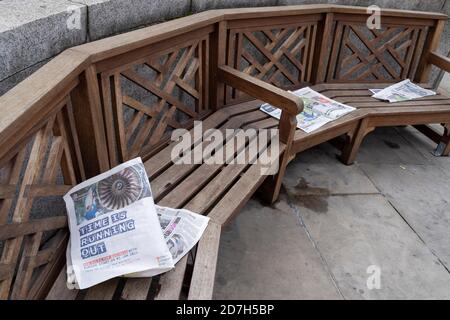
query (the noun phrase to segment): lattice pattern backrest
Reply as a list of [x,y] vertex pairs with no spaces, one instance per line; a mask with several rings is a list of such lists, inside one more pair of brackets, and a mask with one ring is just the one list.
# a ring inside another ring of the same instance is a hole
[[[228,31],[226,64],[230,66],[281,88],[288,89],[298,88],[310,83],[313,64],[313,59],[319,23],[323,16],[317,15],[304,15],[294,19],[290,18],[284,23],[280,20],[274,24],[269,20],[252,27],[252,21],[244,22],[240,25],[232,25]],[[226,90],[226,103],[230,103],[239,99],[243,94],[229,87]],[[251,26],[246,26],[247,22]]]
[[428,24],[410,24],[406,21],[397,23],[386,18],[381,20],[381,29],[370,30],[367,26],[363,16],[363,21],[336,20],[330,58],[328,63],[327,82],[337,82],[341,81],[350,82],[394,82],[404,79],[414,77],[428,30]]
[[113,73],[109,71],[102,74],[103,97],[111,160],[112,164],[139,156],[145,158],[156,151],[161,146],[168,142],[172,129],[192,127],[194,120],[205,116],[210,110],[208,100],[208,74],[209,52],[209,39],[207,35],[173,46],[169,49],[153,54],[119,69]]
[[62,196],[75,184],[81,181],[85,176],[79,148],[70,98],[66,96],[63,100],[47,110],[55,110],[43,123],[36,125],[32,135],[27,137],[20,145],[12,148],[0,161],[0,299],[24,299],[36,296],[45,284],[46,276],[57,267],[61,267],[59,259],[63,257],[68,237],[66,212]]

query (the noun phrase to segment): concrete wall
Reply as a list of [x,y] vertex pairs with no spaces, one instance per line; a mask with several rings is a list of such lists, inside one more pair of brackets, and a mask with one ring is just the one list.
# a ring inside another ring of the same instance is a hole
[[[197,12],[217,8],[244,7],[323,3],[358,5],[364,6],[375,4],[387,8],[393,8],[443,12],[450,15],[450,0],[410,0],[406,1],[394,0],[334,0],[330,1],[318,0],[1,0],[0,5],[0,95],[6,92],[16,84],[35,71],[53,57],[65,49],[73,46],[137,28]],[[440,51],[446,55],[450,54],[450,23],[447,23],[446,29],[441,45]],[[71,28],[78,23],[80,28]],[[437,78],[437,72],[433,75]]]

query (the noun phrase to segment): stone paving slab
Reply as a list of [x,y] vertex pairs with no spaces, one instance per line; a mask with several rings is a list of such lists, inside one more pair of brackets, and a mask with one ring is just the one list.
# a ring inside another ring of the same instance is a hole
[[302,152],[296,155],[295,161],[299,161],[303,163],[312,164],[328,164],[332,165],[339,162],[338,158],[340,154],[340,150],[339,150],[329,142],[324,143],[319,145]]
[[[400,135],[410,143],[418,153],[420,153],[429,160],[430,164],[439,166],[445,170],[446,168],[450,168],[450,157],[437,157],[433,155],[433,152],[436,148],[436,143],[432,141],[427,137],[414,128],[410,126],[406,127],[400,128],[397,129]],[[438,132],[442,134],[443,132],[443,127],[439,125],[432,125],[433,128]]]
[[265,207],[252,199],[247,205],[244,211],[222,232],[214,292],[214,299],[337,299],[341,298],[328,273],[325,269],[319,256],[313,247],[307,236],[285,201],[280,201],[277,208]]
[[[343,295],[347,299],[450,299],[450,275],[443,266],[397,213],[381,195],[353,195],[326,197],[328,208],[327,212],[323,213],[305,207],[300,203],[295,203],[296,207],[318,249],[326,261]],[[368,267],[373,265],[378,266],[381,271],[380,282],[381,288],[369,290],[367,285],[368,277],[374,274],[367,274]]]
[[410,142],[399,135],[395,127],[383,127],[378,129],[366,136],[356,157],[356,162],[361,163],[366,163],[379,164],[383,163],[398,164],[428,164],[430,163],[428,159],[414,148],[414,147]]
[[437,166],[409,165],[402,168],[396,165],[377,165],[363,164],[362,168],[378,188],[426,244],[445,264],[450,270],[450,204],[449,189],[450,173]]
[[[302,161],[302,157],[299,157],[290,163],[287,169],[286,175],[283,181],[283,185],[290,190],[292,189],[298,195],[322,195],[339,194],[364,193],[368,194],[375,193],[379,192],[366,175],[362,172],[358,166],[345,166],[336,159],[330,159],[330,162],[326,164],[318,163],[306,163]],[[306,151],[310,153],[315,151]]]

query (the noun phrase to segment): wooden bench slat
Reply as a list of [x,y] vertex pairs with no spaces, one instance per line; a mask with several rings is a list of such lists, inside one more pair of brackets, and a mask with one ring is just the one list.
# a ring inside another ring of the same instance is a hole
[[235,116],[240,114],[249,112],[254,111],[259,109],[260,105],[264,103],[263,101],[259,100],[252,100],[250,101],[236,104],[236,105],[227,106],[222,109],[223,111],[224,112],[230,116]]
[[119,278],[114,278],[104,282],[103,282],[92,287],[88,289],[87,288],[87,292],[85,296],[85,300],[110,300],[112,299],[116,289],[119,282]]
[[37,197],[50,196],[48,195],[55,196],[62,196],[66,194],[73,186],[71,185],[52,185],[48,184],[50,185],[33,185],[29,186],[28,193],[28,197]]
[[13,223],[0,226],[0,240],[4,240],[34,233],[41,232],[63,228],[67,226],[67,216],[56,216],[58,217],[53,217],[38,219],[30,221],[19,223]]
[[[235,179],[248,165],[227,165],[213,180],[208,183],[206,187],[196,194],[198,195],[188,203],[185,208],[194,212],[202,213],[214,203],[217,199],[231,184]],[[161,286],[161,288],[155,298],[156,300],[175,299],[179,298],[185,271],[187,264],[187,255],[177,263],[176,268],[162,275],[159,282]],[[203,249],[199,248],[197,254]],[[169,193],[170,196],[173,193]]]
[[177,263],[174,269],[168,272],[161,275],[159,281],[160,289],[156,295],[154,300],[172,300],[179,299],[182,288],[185,272],[187,265],[188,258],[188,254]]
[[126,300],[146,300],[152,282],[152,278],[128,278],[125,283],[124,287],[121,294],[121,299]]
[[207,228],[199,242],[194,267],[194,269],[190,285],[188,299],[193,300],[211,299],[212,297],[215,278],[217,259],[220,241],[221,226],[218,224],[210,221]]
[[14,197],[16,190],[17,185],[0,185],[0,199],[9,199]]
[[395,83],[393,82],[391,83],[350,83],[352,84],[344,83],[325,83],[311,86],[312,89],[319,92],[323,94],[323,92],[331,90],[353,90],[370,89],[379,88],[385,88]]
[[[213,180],[209,182],[205,188],[198,192],[194,200],[188,203],[185,208],[198,213],[202,213],[213,204],[216,200],[229,186],[238,174],[242,172],[247,165],[229,164]],[[174,270],[162,275],[160,279],[161,288],[155,299],[178,299],[181,289],[184,277],[184,273],[187,265],[187,255],[183,259],[178,262]],[[190,182],[186,184],[180,184],[176,189],[169,193],[167,197],[162,199],[159,204],[164,205],[171,205],[175,207],[181,206],[181,201],[188,192],[189,188],[192,187],[191,183],[201,183],[192,175],[188,179],[183,182]],[[202,177],[203,173],[200,169],[205,168],[209,174],[212,166],[215,169],[220,169],[221,165],[203,165],[194,172],[199,174],[199,177]],[[238,145],[236,152],[245,152],[246,148],[240,148]],[[246,155],[247,161],[249,157],[248,152]]]
[[[169,145],[169,146],[165,148],[152,157],[147,161],[143,162],[147,172],[151,180],[155,175],[161,172],[164,168],[171,164],[172,160],[171,155],[173,145]],[[227,114],[221,110],[214,113],[203,121],[202,124],[203,131],[213,128],[215,128],[219,125],[224,122],[228,119],[228,114]],[[194,140],[194,129],[190,130],[191,139],[194,145],[200,141],[198,140]],[[203,137],[195,137],[200,139]]]
[[[383,102],[375,98],[373,98],[369,95],[365,97],[357,97],[347,96],[336,98],[335,100],[345,104],[348,104],[353,106],[352,103],[367,102],[371,102],[378,103]],[[430,96],[422,98],[411,100],[414,101],[420,101],[439,100],[447,100],[450,98],[446,96],[441,94],[437,94],[439,95]],[[407,103],[405,102],[407,101],[403,102],[401,103]]]
[[186,179],[180,183],[170,192],[168,196],[164,197],[158,204],[170,207],[179,208],[182,204],[185,199],[198,192],[204,185],[222,166],[221,164],[216,164],[206,165],[204,164],[199,167]]
[[409,101],[392,103],[380,102],[372,103],[374,102],[366,102],[352,103],[351,105],[357,108],[399,108],[404,107],[402,108],[417,107],[422,107],[426,108],[428,106],[447,106],[450,110],[450,99],[444,100],[424,100],[426,99],[418,101],[414,100]]
[[12,276],[14,272],[15,265],[11,263],[12,264],[7,264],[1,263],[0,266],[0,281],[12,277]]
[[76,299],[78,292],[78,290],[70,290],[67,288],[66,281],[67,277],[66,272],[66,267],[64,267],[59,274],[57,278],[49,292],[46,298],[46,300],[72,300]]
[[260,153],[267,148],[264,144],[259,143],[257,147],[256,154],[251,154],[247,148],[240,151],[240,156],[246,157],[244,163],[231,163],[223,167],[219,173],[186,205],[191,211],[204,213],[203,211],[211,207],[230,187],[239,177],[244,170],[249,166],[256,165],[254,163]]
[[[167,197],[163,198],[160,202],[161,205],[178,208],[182,204],[183,200],[198,192],[223,166],[233,160],[236,156],[242,152],[246,153],[246,147],[247,139],[239,140],[235,143],[233,141],[233,146],[235,149],[231,155],[226,154],[226,147],[222,146],[215,151],[219,154],[223,153],[223,164],[210,164],[204,163],[199,167],[186,179],[175,187]],[[248,142],[254,141],[257,137],[255,134]]]
[[[321,93],[327,96],[329,96],[327,92],[334,91],[359,91],[365,89],[383,89],[396,83],[397,82],[383,83],[384,82],[376,83],[377,82],[371,83],[353,83],[346,82],[342,83],[325,83],[311,86],[312,89]],[[432,85],[428,83],[419,83],[417,84],[427,89],[431,89]]]
[[242,128],[245,129],[251,128],[258,129],[267,129],[274,128],[278,127],[279,123],[279,120],[272,117],[269,117],[269,118],[258,121],[248,124]]
[[[245,203],[254,193],[266,177],[261,174],[264,169],[261,163],[256,163],[249,168],[240,178],[238,183],[233,186],[222,198],[218,203],[211,211],[208,215],[212,221],[220,225],[224,225]],[[278,159],[278,156],[285,150],[285,145],[280,144],[278,151],[273,150],[271,151],[277,153],[272,155],[273,159]]]
[[[151,181],[152,189],[153,190],[155,199],[157,199],[162,195],[168,192],[176,186],[176,185],[193,171],[197,165],[194,163],[190,164],[172,165],[153,180]],[[251,122],[266,117],[263,113],[257,110],[238,117],[232,118],[219,128],[218,128],[224,136],[224,140],[227,141],[233,137],[235,133],[233,132],[226,132],[226,129],[236,129],[241,128],[242,124]],[[197,153],[202,159],[202,150],[207,146],[218,146],[222,141],[214,141],[212,142],[204,141],[195,147],[192,153],[195,160]],[[146,163],[153,161],[153,159],[149,159]]]
[[[186,164],[174,165],[171,166],[157,177],[155,180],[151,181],[152,188],[155,188],[154,196],[156,200],[162,195],[167,192],[176,187],[178,183],[192,172],[198,165],[194,163],[190,164]],[[195,147],[191,154],[192,160],[194,160],[198,157],[202,160],[202,152],[203,148],[207,146],[210,142],[204,141],[202,143]],[[225,136],[226,141],[234,134],[229,132]],[[212,144],[214,146],[218,146],[222,141],[213,141]],[[221,132],[225,133],[223,128]]]
[[412,106],[408,108],[401,107],[383,108],[368,108],[366,109],[370,117],[385,117],[388,122],[389,118],[385,115],[393,115],[391,116],[400,115],[413,115],[422,114],[424,118],[424,124],[425,122],[425,118],[427,115],[436,114],[449,113],[450,109],[450,105],[445,105],[441,106],[437,105],[433,105],[424,107],[422,106]]
[[359,96],[360,97],[366,97],[371,93],[367,90],[332,90],[328,91],[325,91],[320,93],[331,99],[336,99],[343,96],[348,96],[350,95],[355,97]]

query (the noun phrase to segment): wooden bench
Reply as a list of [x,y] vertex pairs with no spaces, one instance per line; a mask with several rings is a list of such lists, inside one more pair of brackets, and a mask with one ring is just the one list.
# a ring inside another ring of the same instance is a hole
[[[317,91],[328,97],[357,108],[357,113],[361,118],[357,129],[354,133],[348,140],[342,151],[342,161],[346,164],[352,164],[355,159],[358,150],[365,136],[377,127],[390,126],[412,125],[421,132],[437,143],[437,147],[434,153],[437,156],[448,156],[450,152],[449,134],[450,110],[450,98],[446,92],[438,91],[436,95],[410,101],[394,103],[394,104],[382,101],[372,98],[372,93],[367,89],[379,88],[383,88],[392,84],[384,84],[362,83],[360,84],[323,84],[312,87]],[[444,133],[440,134],[427,124],[435,123],[440,124],[444,127]],[[430,85],[426,83],[419,83],[422,87],[431,89]]]
[[[449,72],[450,60],[435,52],[446,16],[441,14],[393,10],[382,11],[383,30],[368,30],[366,26],[368,15],[365,8],[328,5],[306,5],[285,7],[214,10],[190,16],[68,49],[0,98],[0,299],[208,299],[212,296],[221,228],[243,207],[248,199],[257,191],[269,202],[277,200],[286,166],[299,152],[340,136],[348,137],[343,152],[344,162],[351,163],[364,136],[375,126],[412,124],[440,143],[441,154],[448,154],[448,125],[443,137],[423,125],[430,123],[450,123],[448,99],[442,95],[392,107],[372,99],[367,89],[381,87],[408,77],[426,84],[432,63]],[[168,273],[149,279],[116,278],[83,291],[67,290],[65,284],[65,251],[68,235],[66,213],[61,197],[74,185],[135,156],[142,156],[157,204],[186,208],[209,216],[212,220],[199,244]],[[251,161],[248,151],[251,138],[237,144],[227,161],[244,154],[248,161],[244,164],[228,162],[224,164],[173,164],[171,153],[176,144],[170,138],[173,130],[183,128],[190,130],[192,150],[206,143],[195,135],[193,123],[202,119],[202,130],[218,129],[232,140],[237,132],[225,129],[278,129],[279,149],[266,146],[279,169],[274,176],[261,175],[263,164]],[[308,85],[330,97],[355,106],[357,110],[308,134],[296,128],[296,116],[302,109],[302,100],[287,91]],[[281,120],[277,120],[258,110],[264,101],[283,109]]]
[[[139,279],[120,279],[116,278],[81,292],[66,289],[66,271],[63,269],[46,299],[110,299],[114,298],[127,299],[180,299],[183,283],[191,283],[187,298],[192,299],[211,299],[221,229],[246,202],[266,178],[262,173],[271,168],[264,168],[264,164],[252,161],[250,152],[246,149],[252,141],[236,140],[234,155],[226,157],[225,164],[173,164],[171,155],[174,142],[144,162],[151,184],[153,195],[157,204],[177,208],[185,208],[195,212],[207,215],[211,220],[196,250],[178,262],[175,269],[158,277]],[[250,128],[260,128],[259,122],[267,117],[258,110],[260,104],[248,106],[240,104],[217,112],[203,121],[203,131],[216,127],[225,134],[227,129]],[[192,149],[209,143],[195,138],[191,129]],[[285,144],[281,143],[276,149],[270,151],[276,160],[285,149]],[[242,153],[246,158],[245,164],[228,161]],[[187,269],[188,260],[193,260],[193,271]],[[271,146],[260,145],[258,151],[263,151],[266,147],[271,150]],[[228,141],[232,140],[236,132],[226,137]],[[225,147],[219,144],[219,149],[215,152],[219,152]],[[258,138],[254,135],[250,140]]]

